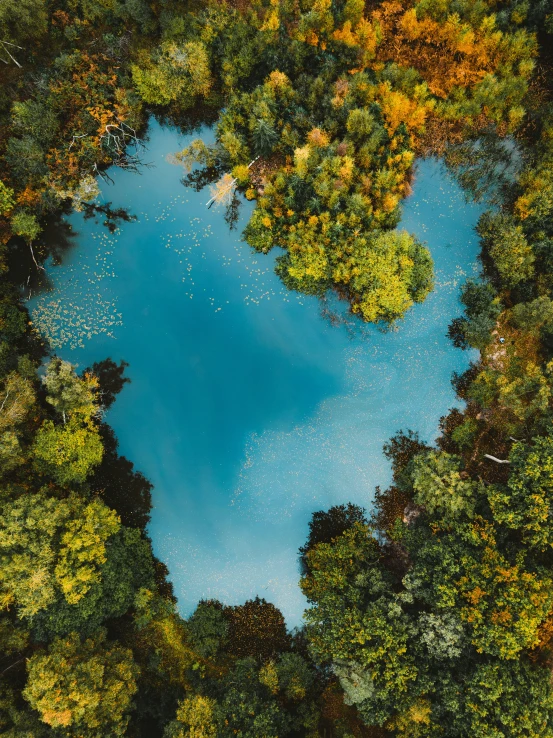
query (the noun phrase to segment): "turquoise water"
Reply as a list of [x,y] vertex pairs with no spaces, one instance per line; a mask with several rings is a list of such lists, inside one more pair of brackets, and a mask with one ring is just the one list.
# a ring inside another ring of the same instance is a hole
[[103,184],[101,199],[138,216],[111,235],[104,226],[77,213],[68,218],[74,232],[73,247],[65,251],[60,266],[47,265],[52,289],[29,300],[34,320],[47,333],[60,355],[83,368],[108,356],[128,361],[131,384],[125,387],[107,417],[119,437],[120,449],[155,485],[150,530],[156,554],[167,563],[183,615],[189,613],[200,598],[216,598],[235,604],[258,594],[280,606],[290,625],[298,624],[305,603],[298,588],[297,549],[304,541],[311,512],[350,500],[369,508],[375,486],[389,483],[389,466],[382,454],[382,444],[399,429],[416,428],[427,441],[436,437],[440,417],[456,403],[449,378],[466,367],[471,355],[453,348],[445,336],[449,321],[459,313],[458,286],[476,271],[477,242],[473,229],[481,209],[465,203],[461,192],[436,160],[419,162],[412,197],[405,202],[402,226],[430,244],[436,268],[436,289],[424,305],[416,306],[394,332],[383,333],[346,320],[337,325],[324,314],[320,302],[287,292],[272,271],[274,257],[253,255],[239,236],[252,208],[245,203],[237,231],[230,233],[221,211],[204,207],[211,195],[185,189],[180,182],[183,171],[166,160],[167,155],[184,147],[187,137],[153,123],[142,175],[112,170],[113,184]]

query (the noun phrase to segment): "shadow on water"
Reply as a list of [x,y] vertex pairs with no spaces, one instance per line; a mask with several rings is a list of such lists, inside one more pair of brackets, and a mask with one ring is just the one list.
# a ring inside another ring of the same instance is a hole
[[137,216],[132,214],[127,208],[119,207],[113,208],[111,202],[107,202],[101,205],[94,203],[85,203],[83,206],[83,214],[85,220],[95,219],[96,224],[100,222],[99,217],[103,217],[102,225],[106,227],[110,233],[113,233],[124,223],[136,222]]
[[[31,296],[51,292],[56,288],[50,277],[49,269],[40,268],[44,264],[55,266],[60,266],[70,257],[71,253],[79,244],[80,232],[74,228],[68,219],[70,209],[66,208],[44,220],[41,234],[33,244],[33,250],[40,266],[35,263],[28,243],[23,238],[15,237],[10,242],[7,260],[10,277],[14,283],[20,285],[23,297],[29,300]],[[101,225],[113,234],[124,223],[131,223],[137,221],[137,216],[132,214],[129,208],[121,207],[112,207],[111,201],[102,204],[92,203],[83,205],[82,215],[85,222],[93,220],[96,225]]]

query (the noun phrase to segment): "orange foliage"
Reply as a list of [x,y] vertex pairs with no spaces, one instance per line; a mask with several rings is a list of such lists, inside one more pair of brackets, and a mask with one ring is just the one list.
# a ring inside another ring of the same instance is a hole
[[380,84],[378,89],[380,102],[382,111],[385,121],[386,128],[392,137],[401,123],[405,124],[410,133],[418,133],[422,131],[426,118],[429,106],[425,104],[421,105],[416,101],[411,99],[401,92],[392,90],[389,83]]
[[64,124],[63,127],[68,133],[67,139],[59,142],[57,146],[48,152],[47,162],[51,172],[51,181],[55,189],[73,185],[79,181],[83,171],[89,170],[95,165],[99,167],[110,163],[110,158],[103,144],[102,136],[106,134],[106,126],[115,126],[129,116],[129,108],[125,99],[125,91],[118,87],[118,79],[113,61],[102,55],[90,55],[82,52],[75,59],[72,74],[66,78],[53,81],[50,86],[50,90]]
[[529,656],[532,661],[542,663],[549,666],[553,666],[553,611],[541,625],[538,630],[538,644],[529,652]]
[[41,198],[41,194],[28,185],[24,190],[18,193],[17,197],[17,201],[18,205],[29,207],[34,207],[39,203]]
[[384,38],[377,51],[377,61],[382,62],[394,61],[405,68],[414,67],[419,72],[433,94],[444,99],[455,86],[472,87],[495,70],[501,58],[502,33],[476,31],[453,14],[443,23],[429,18],[419,20],[415,8],[404,9],[402,4],[393,0],[386,0],[372,15],[373,26],[378,21]]

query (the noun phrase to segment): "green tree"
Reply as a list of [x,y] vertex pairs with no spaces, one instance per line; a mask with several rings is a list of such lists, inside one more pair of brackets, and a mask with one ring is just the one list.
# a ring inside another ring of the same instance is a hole
[[516,224],[512,218],[507,215],[487,212],[482,215],[478,224],[478,232],[482,240],[483,251],[491,260],[499,276],[500,285],[510,289],[523,280],[531,278],[534,273],[535,256],[531,247],[528,243],[521,226]]
[[216,704],[215,700],[201,695],[194,695],[185,698],[179,705],[176,716],[176,721],[168,726],[165,732],[165,738],[215,738],[218,734],[215,722],[214,711]]
[[132,66],[133,81],[140,95],[146,102],[161,105],[178,100],[183,109],[192,106],[198,98],[207,97],[212,85],[208,54],[203,43],[199,41],[189,41],[180,46],[173,41],[167,41],[162,44],[150,60],[143,60],[141,64]]
[[276,661],[269,661],[260,668],[253,658],[239,660],[218,685],[218,699],[198,694],[189,696],[179,704],[175,721],[168,726],[165,734],[166,738],[209,738],[213,736],[228,738],[238,735],[248,738],[258,738],[264,736],[316,735],[318,715],[311,695],[307,698],[314,682],[314,675],[312,670],[298,654],[284,654]]
[[100,578],[101,565],[106,562],[106,542],[120,529],[116,514],[98,500],[88,501],[71,494],[67,499],[49,498],[43,493],[22,496],[4,505],[0,521],[0,554],[2,563],[1,588],[4,605],[15,604],[20,617],[30,618],[53,603],[59,594],[70,604],[78,603]]
[[[382,555],[380,546],[366,525],[356,523],[331,543],[319,543],[307,555],[309,574],[301,580],[302,590],[312,605],[305,614],[311,651],[316,661],[338,665],[337,672],[349,702],[362,709],[362,714],[367,723],[382,725],[395,711],[408,708],[412,703],[420,669],[425,665],[419,662],[411,642],[415,628],[408,614],[409,598],[395,593],[392,576],[378,565]],[[358,688],[361,683],[366,684],[362,690]]]
[[4,182],[0,180],[0,215],[4,216],[8,215],[13,208],[15,204],[14,195],[14,191],[11,187],[6,186]]
[[548,437],[542,438],[534,438],[532,445],[521,443],[515,444],[511,452],[511,471],[507,485],[492,485],[488,491],[488,497],[496,520],[510,528],[520,532],[525,543],[529,546],[544,550],[553,546],[553,528],[550,512],[553,501],[553,439]]
[[11,372],[4,380],[0,395],[0,475],[5,474],[25,462],[26,454],[22,442],[24,430],[30,414],[35,406],[36,398],[32,383],[16,372]]
[[192,615],[187,622],[192,642],[198,653],[205,658],[214,658],[227,646],[228,642],[229,623],[225,617],[222,604],[215,601],[201,601]]
[[548,296],[544,295],[529,302],[519,303],[512,308],[512,320],[516,327],[530,332],[535,334],[544,326],[550,327],[553,323],[553,302]]
[[76,376],[73,365],[56,357],[51,360],[47,366],[43,382],[47,392],[46,399],[63,417],[65,423],[68,414],[89,419],[97,413],[95,393],[99,382],[93,374],[86,374],[83,378]]
[[100,631],[95,637],[82,640],[77,634],[55,639],[46,651],[36,653],[29,659],[27,667],[28,677],[23,694],[31,706],[39,712],[42,721],[64,735],[79,738],[106,738],[125,735],[133,697],[137,690],[138,666],[134,663],[131,651],[106,640],[105,632]]
[[42,230],[35,215],[22,211],[15,214],[11,218],[11,225],[13,234],[24,238],[27,242],[32,243],[38,236]]
[[55,599],[48,607],[38,612],[32,619],[32,629],[34,637],[45,640],[74,631],[87,636],[93,634],[106,620],[123,616],[134,606],[139,592],[144,589],[153,590],[155,586],[155,575],[153,558],[149,541],[138,530],[122,527],[106,541],[105,554],[105,561],[99,565],[97,578],[90,583],[85,595],[77,600],[66,596],[63,591],[57,591]]
[[46,4],[41,0],[7,0],[0,6],[0,42],[5,42],[2,53],[4,60],[14,63],[12,57],[6,52],[10,51],[17,58],[19,53],[7,44],[11,43],[17,43],[32,40],[36,40],[46,32],[48,18]]
[[83,483],[95,467],[101,462],[103,454],[103,448],[98,428],[89,422],[84,422],[74,415],[64,426],[56,426],[51,420],[45,420],[36,435],[33,450],[35,467],[39,472],[49,475],[61,485],[69,485],[73,483]]
[[463,478],[460,459],[443,452],[432,451],[425,455],[420,455],[415,458],[412,473],[412,481],[415,494],[414,502],[425,509],[435,520],[444,520],[450,523],[462,517],[471,517],[474,513],[478,496],[482,494],[482,487],[469,479]]

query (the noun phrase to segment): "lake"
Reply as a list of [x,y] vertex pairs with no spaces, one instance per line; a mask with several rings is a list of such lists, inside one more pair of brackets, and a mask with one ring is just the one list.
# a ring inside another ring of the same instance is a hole
[[111,169],[112,183],[103,183],[100,201],[128,209],[137,221],[125,222],[112,234],[97,220],[75,213],[67,218],[74,235],[59,264],[46,263],[51,289],[28,300],[35,321],[49,337],[58,354],[82,368],[107,357],[127,360],[132,384],[126,385],[107,417],[119,438],[120,450],[154,483],[151,534],[156,555],[168,565],[182,615],[189,615],[200,598],[216,598],[235,605],[258,594],[280,607],[291,627],[299,623],[305,602],[298,587],[297,549],[304,543],[311,512],[350,500],[370,509],[375,487],[390,482],[389,462],[382,455],[382,444],[399,429],[417,429],[425,441],[437,436],[439,418],[457,403],[450,382],[452,372],[465,370],[472,354],[455,349],[445,336],[450,320],[460,314],[459,287],[466,278],[476,274],[477,239],[473,229],[482,208],[465,202],[463,193],[437,160],[421,160],[417,166],[413,195],[405,201],[401,226],[428,243],[436,266],[436,288],[424,304],[415,306],[393,332],[363,327],[351,319],[332,321],[327,314],[334,307],[287,291],[273,273],[274,256],[255,255],[239,236],[251,213],[252,203],[244,203],[237,229],[231,233],[220,210],[205,208],[211,194],[187,189],[181,184],[182,169],[167,162],[167,155],[179,150],[192,138],[152,122],[141,174]]

